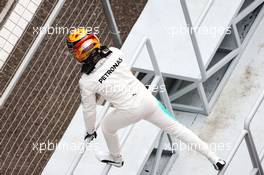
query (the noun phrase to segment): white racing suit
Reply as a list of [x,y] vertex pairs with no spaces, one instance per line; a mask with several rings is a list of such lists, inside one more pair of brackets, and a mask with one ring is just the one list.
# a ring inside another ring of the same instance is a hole
[[96,115],[96,99],[95,94],[98,93],[112,104],[115,109],[104,118],[101,124],[102,129],[109,151],[111,155],[120,155],[121,153],[119,140],[117,134],[117,130],[118,130],[141,120],[147,120],[171,135],[173,139],[176,138],[185,143],[194,145],[196,145],[192,148],[199,152],[207,158],[213,163],[219,159],[216,154],[209,149],[208,145],[204,142],[190,130],[175,120],[174,118],[166,109],[146,88],[132,73],[128,65],[124,63],[124,57],[122,52],[116,48],[109,48],[112,52],[109,56],[100,60],[96,65],[94,70],[89,74],[83,74],[79,82],[81,91],[83,110],[83,114],[86,128],[88,133],[93,133],[95,129]]

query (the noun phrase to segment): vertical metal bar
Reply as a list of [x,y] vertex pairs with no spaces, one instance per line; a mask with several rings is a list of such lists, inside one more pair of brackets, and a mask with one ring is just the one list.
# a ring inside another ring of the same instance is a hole
[[[163,79],[162,74],[158,66],[157,60],[155,55],[154,52],[153,48],[149,39],[148,39],[146,43],[152,63],[154,69],[157,75],[158,74],[160,76],[161,80],[159,83],[161,86],[165,87],[165,84]],[[163,132],[160,139],[159,145],[156,156],[155,165],[153,170],[152,175],[156,175],[158,167],[162,153],[162,149],[164,137],[164,132]],[[171,105],[167,90],[164,88],[165,89],[161,92],[160,93],[161,98],[166,107],[170,112],[172,115],[174,114],[173,109]],[[168,133],[167,135],[171,147],[173,150],[173,145],[171,137]]]
[[145,84],[148,83],[151,79],[151,77],[152,79],[154,75],[151,73],[149,73],[145,75],[141,81],[144,85]]
[[129,62],[129,66],[131,66],[132,68],[135,63],[139,55],[144,47],[143,46],[145,45],[147,38],[145,38],[147,37],[143,38],[141,42],[139,43],[137,48],[135,52],[134,53],[133,57],[132,58]]
[[232,26],[234,33],[236,41],[237,44],[240,49],[241,43],[242,45],[239,35],[238,30],[236,24],[232,24]]
[[146,45],[151,61],[154,71],[156,75],[160,75],[161,77],[161,73],[159,68],[158,65],[155,53],[154,52],[152,45],[149,39],[147,38],[145,38],[145,41]]
[[[165,84],[163,79],[162,74],[159,68],[156,57],[154,53],[154,51],[151,43],[149,39],[147,39],[146,42],[147,49],[149,53],[152,64],[156,75],[159,75],[161,77],[160,86],[166,87],[165,86]],[[171,105],[170,100],[166,89],[165,87],[161,93],[160,92],[161,98],[166,107],[171,113],[173,116],[173,109]]]
[[226,160],[226,164],[223,169],[219,172],[218,173],[217,175],[224,175],[230,164],[237,152],[244,139],[244,137],[249,133],[245,130],[242,130],[242,131],[233,147],[227,159]]
[[117,26],[112,10],[111,5],[109,0],[101,0],[104,11],[108,22],[111,33],[113,37],[113,41],[116,47],[121,48],[122,44],[122,39],[121,41],[120,33]]
[[[144,39],[146,43],[145,43],[150,57],[151,61],[155,74],[155,76],[159,76],[160,77],[160,81],[159,82],[163,81],[162,75],[159,69],[155,54],[150,41],[148,38],[146,38]],[[162,132],[159,139],[158,148],[156,154],[155,163],[154,161],[154,166],[151,173],[152,175],[156,175],[157,173],[158,168],[162,154],[163,141],[164,135],[164,131],[162,131]]]
[[212,6],[214,2],[214,0],[209,0],[209,2],[208,2],[206,7],[205,10],[204,9],[201,15],[200,15],[195,25],[195,26],[199,28],[204,20],[209,11]]
[[151,174],[152,175],[156,175],[157,173],[157,169],[158,171],[159,164],[162,154],[162,149],[164,141],[164,131],[162,131],[162,132],[159,139],[158,146],[156,154],[156,156],[153,168]]
[[172,155],[171,156],[171,157],[168,162],[167,162],[165,167],[160,175],[168,175],[170,171],[172,166],[175,162],[179,155],[180,154],[176,154],[176,153]]
[[250,155],[251,160],[253,167],[254,168],[258,169],[258,171],[257,175],[264,175],[262,166],[256,149],[253,139],[252,135],[250,130],[248,130],[248,134],[245,137],[246,144]]
[[202,82],[201,81],[198,85],[197,89],[200,97],[201,98],[204,110],[204,112],[207,116],[209,112],[209,104],[204,90]]
[[[147,38],[145,38],[146,42],[146,46],[149,54],[154,71],[156,76],[158,75],[160,78],[159,85],[166,87],[165,86],[165,85],[162,75],[161,71],[160,71],[156,57],[151,43],[149,39]],[[156,155],[156,157],[153,169],[151,174],[154,175],[158,174],[157,173],[159,163],[161,158],[162,152],[162,148],[164,141],[164,131],[163,131],[160,137],[158,148]],[[164,88],[165,89],[161,92],[160,93],[161,98],[166,107],[171,113],[173,116],[173,111],[168,94],[166,88]],[[171,142],[170,136],[169,139]]]
[[[170,100],[168,96],[168,94],[166,88],[164,88],[164,90],[160,93],[161,99],[165,106],[170,112],[173,116],[174,112],[172,106],[170,102]],[[163,79],[162,81],[161,79],[160,86],[166,87],[165,86]]]
[[187,3],[186,5],[186,0],[180,0],[182,8],[187,25],[187,26],[189,30],[190,37],[192,41],[192,43],[195,53],[199,67],[201,74],[202,80],[205,80],[206,78],[206,72],[204,64],[202,58],[195,33],[194,29],[193,31],[193,26],[191,20],[190,14],[188,10]]
[[238,149],[242,141],[244,137],[250,157],[253,167],[253,169],[257,170],[257,174],[260,175],[264,175],[262,165],[261,166],[262,153],[258,154],[253,138],[252,134],[250,130],[250,126],[251,122],[264,99],[264,90],[263,92],[258,99],[247,118],[245,119],[244,124],[244,129],[241,134],[237,142],[231,152],[227,160],[227,163],[223,170],[218,173],[218,175],[223,175],[230,164],[231,161],[237,152]]
[[107,175],[109,172],[112,166],[107,164],[104,168],[101,174],[102,175]]
[[250,124],[256,113],[259,108],[264,100],[264,90],[257,100],[250,113],[246,119],[245,118],[244,125],[244,129],[246,130],[250,130]]
[[172,153],[175,153],[173,142],[172,138],[171,138],[170,134],[167,134],[167,135],[171,149]]
[[262,103],[264,99],[264,91],[263,91],[259,98],[258,97],[257,101],[254,106],[249,115],[245,120],[244,125],[244,129],[248,131],[248,133],[245,138],[246,142],[249,152],[252,163],[254,168],[258,168],[258,175],[264,175],[263,170],[261,163],[260,158],[256,149],[252,135],[250,130],[250,126],[251,122],[255,115]]
[[86,143],[84,143],[84,148],[82,144],[81,150],[82,149],[78,154],[74,160],[71,164],[67,171],[66,175],[73,175],[73,174],[79,163],[81,159],[86,151],[86,145],[87,147]]

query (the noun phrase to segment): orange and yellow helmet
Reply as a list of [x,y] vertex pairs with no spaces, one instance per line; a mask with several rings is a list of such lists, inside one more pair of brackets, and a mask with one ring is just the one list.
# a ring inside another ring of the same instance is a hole
[[66,37],[67,45],[70,51],[74,56],[77,61],[82,62],[86,61],[89,57],[93,50],[97,48],[100,48],[100,42],[98,38],[98,37],[93,34],[89,34],[85,28],[81,27],[70,31],[70,34]]

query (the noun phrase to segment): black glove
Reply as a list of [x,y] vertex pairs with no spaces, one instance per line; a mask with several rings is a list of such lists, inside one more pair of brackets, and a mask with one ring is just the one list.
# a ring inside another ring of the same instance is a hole
[[85,138],[84,136],[84,140],[86,140],[88,144],[94,139],[97,137],[97,133],[95,132],[94,132],[91,134],[90,135],[87,131]]

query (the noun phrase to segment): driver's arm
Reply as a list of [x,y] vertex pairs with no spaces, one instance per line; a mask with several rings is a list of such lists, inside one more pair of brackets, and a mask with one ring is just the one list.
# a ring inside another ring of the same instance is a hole
[[88,90],[83,86],[81,82],[79,83],[81,95],[81,99],[83,111],[83,116],[86,129],[86,133],[87,131],[90,135],[91,134],[95,131],[96,115],[96,98],[95,93]]

